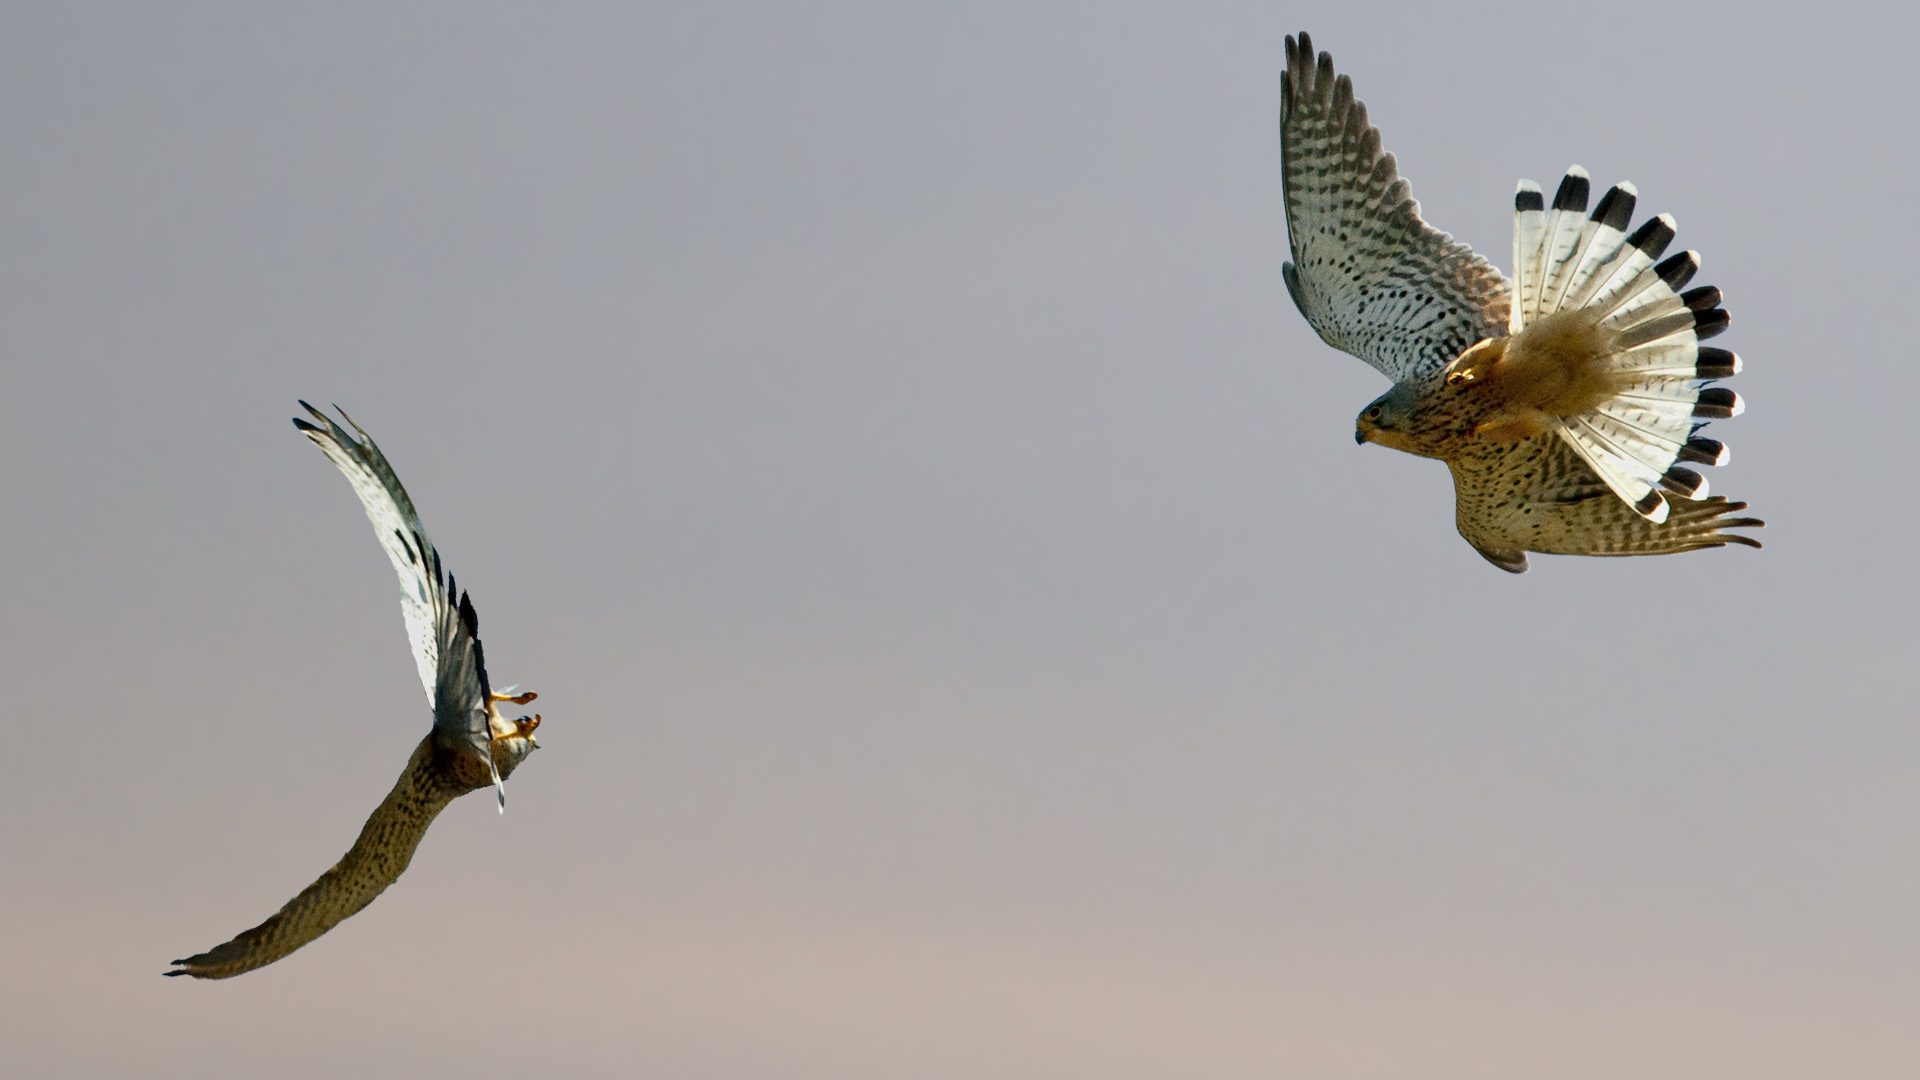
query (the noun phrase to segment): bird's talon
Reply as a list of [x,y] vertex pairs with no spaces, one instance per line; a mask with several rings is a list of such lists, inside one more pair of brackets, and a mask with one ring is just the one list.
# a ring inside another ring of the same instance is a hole
[[516,695],[512,695],[501,692],[491,692],[490,701],[507,701],[523,705],[537,699],[537,692],[528,692]]
[[493,737],[494,742],[514,738],[523,738],[537,747],[538,743],[533,734],[541,722],[541,716],[537,714],[531,717],[523,716],[516,718],[513,722],[513,730]]

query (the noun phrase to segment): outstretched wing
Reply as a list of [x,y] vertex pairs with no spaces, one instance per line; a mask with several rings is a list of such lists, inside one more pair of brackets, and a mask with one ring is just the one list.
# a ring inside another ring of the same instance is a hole
[[1663,523],[1651,522],[1615,495],[1607,483],[1558,436],[1550,431],[1523,441],[1489,444],[1484,451],[1448,462],[1456,483],[1456,522],[1461,535],[1494,565],[1518,574],[1527,570],[1526,552],[1605,556],[1658,555],[1737,544],[1759,548],[1759,540],[1723,529],[1763,527],[1760,518],[1730,517],[1748,506],[1718,496],[1697,500],[1669,494],[1671,509]]
[[1429,376],[1477,341],[1506,334],[1509,317],[1508,286],[1500,273],[1472,250],[1426,224],[1391,154],[1382,152],[1380,131],[1368,123],[1364,104],[1354,99],[1350,78],[1335,74],[1330,56],[1321,52],[1316,62],[1308,34],[1286,38],[1287,70],[1282,82],[1280,128],[1285,198],[1292,259],[1281,270],[1295,304],[1324,341],[1367,362],[1397,383]]
[[373,440],[341,409],[340,416],[354,429],[351,433],[303,400],[299,404],[320,422],[320,427],[296,417],[292,423],[310,438],[344,474],[358,496],[400,582],[403,614],[421,682],[430,704],[435,700],[441,630],[451,608],[451,597],[435,551],[402,484]]
[[369,818],[355,844],[339,862],[266,921],[201,954],[171,962],[178,967],[164,974],[212,979],[227,978],[267,965],[294,952],[367,906],[405,871],[422,837],[441,810],[466,789],[451,785],[435,764],[436,742],[431,734],[421,741],[391,792]]
[[299,402],[322,426],[295,417],[294,422],[336,465],[355,489],[400,582],[403,614],[422,683],[435,713],[434,729],[451,746],[469,746],[485,760],[491,751],[487,720],[489,689],[477,627],[477,615],[467,595],[458,592],[451,574],[443,572],[437,550],[433,547],[401,482],[371,437],[341,409],[340,415],[352,432],[303,401]]

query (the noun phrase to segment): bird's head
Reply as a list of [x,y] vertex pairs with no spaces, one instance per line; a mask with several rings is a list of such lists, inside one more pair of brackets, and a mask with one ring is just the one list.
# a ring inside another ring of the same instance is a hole
[[1417,395],[1413,387],[1407,384],[1396,384],[1393,388],[1375,400],[1360,413],[1356,421],[1355,439],[1357,444],[1374,443],[1412,453],[1424,453],[1414,447],[1405,428],[1415,407]]

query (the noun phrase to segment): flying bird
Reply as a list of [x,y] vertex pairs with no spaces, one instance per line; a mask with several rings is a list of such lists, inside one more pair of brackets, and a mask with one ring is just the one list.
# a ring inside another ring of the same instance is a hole
[[433,713],[432,729],[414,750],[393,789],[372,814],[346,856],[263,923],[203,953],[176,961],[166,975],[216,979],[235,976],[282,959],[365,907],[402,874],[431,822],[452,800],[469,792],[493,786],[504,812],[504,781],[535,747],[539,715],[508,721],[498,712],[498,702],[530,703],[537,695],[490,689],[473,604],[443,567],[402,484],[375,443],[343,410],[340,414],[352,433],[302,400],[318,425],[296,418],[292,422],[332,460],[353,486],[400,580],[403,614],[418,670]]
[[1696,251],[1661,258],[1676,233],[1672,216],[1661,214],[1629,231],[1637,194],[1632,184],[1616,184],[1588,211],[1591,179],[1579,165],[1569,170],[1549,203],[1537,183],[1521,180],[1515,199],[1514,278],[1510,283],[1482,257],[1428,225],[1351,84],[1304,34],[1287,38],[1280,115],[1284,191],[1292,259],[1281,267],[1286,288],[1322,340],[1369,363],[1395,384],[1356,418],[1356,440],[1442,460],[1455,478],[1457,531],[1490,563],[1516,574],[1528,569],[1527,552],[1611,556],[1663,554],[1759,541],[1728,529],[1762,526],[1757,518],[1731,516],[1747,505],[1708,494],[1708,483],[1690,464],[1723,465],[1730,455],[1724,444],[1697,434],[1706,420],[1738,416],[1744,405],[1736,392],[1714,384],[1742,369],[1737,354],[1700,344],[1728,327],[1719,289],[1686,287],[1701,263]]

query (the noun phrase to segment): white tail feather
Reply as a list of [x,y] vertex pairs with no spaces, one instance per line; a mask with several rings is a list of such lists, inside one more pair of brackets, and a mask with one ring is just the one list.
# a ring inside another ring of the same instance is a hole
[[1522,179],[1516,189],[1514,257],[1515,287],[1509,333],[1516,333],[1525,326],[1531,312],[1537,309],[1540,284],[1539,277],[1542,243],[1545,233],[1544,200],[1538,183]]
[[1576,165],[1570,168],[1557,191],[1552,206],[1547,213],[1540,259],[1540,286],[1534,309],[1528,316],[1529,321],[1555,310],[1576,265],[1575,261],[1585,229],[1589,177],[1584,169]]
[[1696,415],[1738,414],[1739,400],[1700,403],[1700,380],[1738,370],[1739,359],[1716,349],[1713,362],[1703,365],[1699,339],[1701,325],[1716,331],[1726,322],[1705,319],[1719,298],[1717,292],[1678,294],[1700,264],[1696,251],[1659,262],[1676,229],[1672,215],[1659,214],[1630,234],[1627,230],[1637,193],[1631,184],[1619,184],[1585,217],[1588,174],[1576,165],[1566,175],[1549,209],[1538,184],[1522,180],[1516,191],[1514,254],[1515,282],[1510,334],[1560,310],[1591,309],[1617,338],[1608,366],[1634,378],[1630,386],[1598,406],[1557,424],[1556,433],[1627,503],[1655,524],[1667,519],[1669,497],[1705,498],[1706,483],[1688,470],[1673,471],[1697,425]]
[[1699,353],[1697,342],[1692,340],[1667,339],[1643,345],[1619,355],[1620,368],[1645,377],[1663,376],[1676,377],[1689,380],[1694,379]]
[[1595,274],[1612,265],[1622,252],[1627,235],[1624,226],[1630,218],[1638,193],[1631,183],[1621,182],[1606,194],[1583,232],[1582,247],[1564,292],[1558,299],[1554,311],[1583,307],[1594,289],[1605,282],[1606,274],[1596,278]]
[[[1631,244],[1624,244],[1618,258],[1581,307],[1600,307],[1610,311],[1617,307],[1624,298],[1632,295],[1644,286],[1640,276],[1649,270],[1659,258],[1659,250],[1649,251]],[[1674,219],[1669,214],[1661,214],[1652,220],[1664,224],[1669,234],[1674,227]]]
[[1665,498],[1655,488],[1658,478],[1657,473],[1651,478],[1644,475],[1645,467],[1619,453],[1581,417],[1572,417],[1558,429],[1560,436],[1618,496],[1649,520],[1657,524],[1665,521],[1669,511]]
[[500,775],[490,749],[488,761],[492,782],[496,790],[498,805],[498,813],[504,814],[505,799],[504,792],[504,780]]

